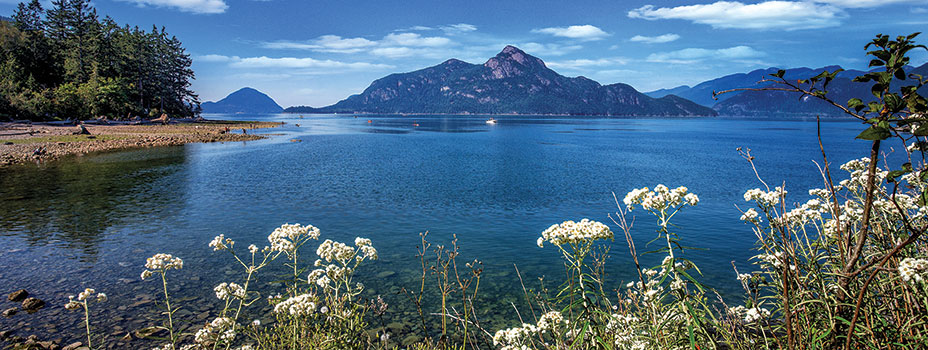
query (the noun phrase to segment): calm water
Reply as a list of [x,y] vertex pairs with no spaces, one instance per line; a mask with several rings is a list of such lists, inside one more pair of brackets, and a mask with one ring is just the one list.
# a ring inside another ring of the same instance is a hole
[[[21,334],[79,334],[79,317],[60,308],[69,295],[91,286],[110,295],[110,302],[96,309],[106,316],[94,327],[111,326],[114,337],[145,322],[123,320],[126,315],[157,310],[149,301],[157,291],[158,282],[138,280],[145,259],[158,251],[184,257],[186,267],[174,275],[174,294],[183,299],[185,319],[199,324],[218,303],[211,295],[212,285],[233,279],[231,259],[206,247],[212,237],[222,232],[244,247],[251,243],[265,245],[267,234],[284,222],[312,224],[322,229],[323,237],[350,243],[356,236],[371,238],[382,259],[363,266],[359,272],[371,295],[382,294],[396,307],[390,317],[398,321],[412,315],[397,293],[401,287],[418,287],[416,251],[420,231],[437,243],[448,243],[453,233],[458,236],[462,262],[477,258],[485,263],[485,277],[481,286],[486,304],[498,313],[487,317],[515,319],[508,301],[519,302],[521,293],[513,265],[517,265],[531,288],[542,275],[555,286],[564,271],[554,247],[538,248],[534,241],[547,226],[565,220],[586,218],[611,223],[606,215],[616,211],[612,191],[621,198],[633,188],[662,183],[672,187],[684,185],[701,198],[700,204],[677,215],[676,225],[685,245],[707,249],[686,254],[704,270],[704,280],[727,296],[738,297],[731,262],[746,270],[755,238],[748,227],[738,220],[745,190],[761,186],[749,166],[735,150],[738,146],[752,149],[760,173],[770,183],[785,183],[793,202],[807,200],[806,189],[822,184],[813,160],[820,161],[815,121],[712,119],[588,119],[501,117],[498,125],[486,125],[482,117],[370,117],[278,115],[262,118],[288,122],[282,127],[263,131],[276,135],[266,140],[243,143],[203,144],[110,153],[0,170],[0,293],[23,288],[52,304],[40,313],[0,319],[0,329],[18,329]],[[822,137],[833,164],[866,155],[868,143],[852,138],[862,129],[858,121],[822,122]],[[612,287],[632,278],[634,271],[623,239],[614,242],[609,267]],[[634,236],[641,252],[654,236],[654,219],[637,211]],[[261,284],[274,280],[279,269],[268,271]],[[207,116],[211,118],[252,119],[256,116]],[[263,290],[277,292],[280,286],[264,284]],[[656,255],[644,259],[648,265],[662,258]],[[3,299],[2,309],[14,306]],[[311,262],[311,248],[303,258]]]

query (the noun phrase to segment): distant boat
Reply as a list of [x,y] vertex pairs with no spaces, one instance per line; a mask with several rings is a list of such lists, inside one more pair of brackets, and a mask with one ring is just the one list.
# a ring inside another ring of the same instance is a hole
[[486,124],[497,124],[497,120],[493,118],[489,118],[491,119],[486,120]]

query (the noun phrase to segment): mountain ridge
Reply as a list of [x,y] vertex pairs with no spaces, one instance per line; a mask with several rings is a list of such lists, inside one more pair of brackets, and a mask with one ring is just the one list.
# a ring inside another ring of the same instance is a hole
[[248,87],[244,87],[231,93],[221,100],[214,102],[205,102],[201,104],[202,113],[251,113],[262,114],[279,113],[285,110],[279,105],[269,96],[255,89]]
[[633,116],[658,115],[715,116],[715,111],[682,98],[652,98],[639,92],[629,85],[620,83],[604,85],[585,77],[566,77],[548,68],[543,61],[511,45],[507,47],[481,65],[450,59],[437,65],[406,73],[394,73],[373,81],[362,93],[350,96],[330,106],[319,108],[300,106],[287,108],[284,112],[299,113],[373,113],[396,114],[520,114],[543,115],[625,115]]

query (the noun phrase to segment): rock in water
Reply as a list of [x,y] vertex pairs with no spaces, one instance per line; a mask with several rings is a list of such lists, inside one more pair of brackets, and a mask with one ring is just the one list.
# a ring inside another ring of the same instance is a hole
[[10,308],[8,309],[7,309],[2,312],[2,316],[9,318],[15,315],[18,311],[18,309],[16,308]]
[[29,297],[22,302],[22,309],[26,311],[31,313],[37,311],[46,305],[43,300],[37,298]]
[[76,350],[82,347],[84,345],[80,342],[75,342],[64,347],[62,350]]
[[22,289],[16,291],[11,293],[8,298],[9,301],[18,302],[19,302],[27,298],[29,294],[26,290]]

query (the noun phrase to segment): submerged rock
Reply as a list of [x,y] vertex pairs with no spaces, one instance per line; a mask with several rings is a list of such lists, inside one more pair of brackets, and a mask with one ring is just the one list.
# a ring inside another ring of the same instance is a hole
[[29,294],[26,290],[22,289],[16,291],[11,293],[8,297],[8,300],[11,301],[15,302],[19,302],[27,298]]
[[18,309],[16,308],[10,308],[8,309],[7,309],[2,312],[2,316],[10,318],[11,317],[18,313]]
[[42,300],[34,297],[30,297],[23,300],[22,305],[22,309],[30,313],[37,311],[45,306],[45,302]]

